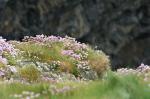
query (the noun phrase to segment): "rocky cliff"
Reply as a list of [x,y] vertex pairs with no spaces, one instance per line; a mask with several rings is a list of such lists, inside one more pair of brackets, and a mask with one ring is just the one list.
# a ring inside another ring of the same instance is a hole
[[130,66],[139,64],[143,62],[150,65],[150,51],[149,53],[150,47],[150,0],[0,0],[0,35],[8,39],[22,39],[24,35],[34,35],[38,34],[55,35],[62,35],[60,36],[68,35],[74,37],[76,37],[79,41],[88,43],[94,46],[97,46],[97,49],[101,49],[105,52],[111,56],[113,68],[116,68],[122,66],[122,68],[125,64]]

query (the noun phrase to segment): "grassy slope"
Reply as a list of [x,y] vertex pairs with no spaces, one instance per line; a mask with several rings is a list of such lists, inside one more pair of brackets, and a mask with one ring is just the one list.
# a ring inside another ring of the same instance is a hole
[[[23,91],[32,91],[36,93],[42,93],[42,91],[46,91],[49,93],[45,94],[43,94],[37,99],[149,99],[150,95],[150,87],[148,87],[146,83],[143,82],[136,77],[131,75],[122,77],[111,74],[102,81],[96,81],[88,82],[87,84],[74,82],[70,82],[61,84],[61,83],[55,85],[59,87],[68,86],[76,86],[76,89],[67,92],[62,94],[52,95],[49,90],[50,86],[50,84],[34,84],[30,85],[14,84],[8,84],[10,85],[4,84],[0,84],[0,89],[1,87],[0,93],[1,99],[9,99],[8,96],[15,94],[21,93]],[[12,97],[9,98],[12,99]]]

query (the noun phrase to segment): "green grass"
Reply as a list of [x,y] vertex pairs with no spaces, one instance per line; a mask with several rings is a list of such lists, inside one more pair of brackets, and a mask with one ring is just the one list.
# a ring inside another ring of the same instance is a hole
[[55,94],[57,95],[52,95],[49,90],[51,84],[45,83],[41,83],[28,85],[16,83],[12,84],[0,84],[0,93],[1,99],[13,99],[8,97],[13,94],[18,94],[22,92],[23,91],[32,91],[36,93],[42,93],[42,91],[46,91],[49,93],[45,94],[41,94],[41,96],[37,99],[149,99],[150,95],[150,87],[148,87],[148,85],[135,76],[131,75],[120,77],[122,76],[116,76],[116,75],[111,73],[110,75],[106,77],[102,80],[87,82],[65,82],[56,84],[57,87],[60,88],[64,86],[67,86],[76,87],[76,88],[72,90],[65,93]]
[[119,77],[111,74],[110,76],[103,81],[95,81],[87,85],[83,86],[80,87],[80,88],[73,92],[71,92],[66,95],[61,95],[53,96],[53,99],[149,99],[150,95],[150,87],[148,87],[145,83],[140,81],[137,77],[131,75],[123,77]]
[[[49,86],[48,84],[40,84],[42,83],[29,85],[18,83],[13,83],[11,84],[0,84],[0,90],[1,88],[0,93],[0,98],[3,99],[15,99],[17,98],[13,98],[12,95],[16,94],[20,94],[24,91],[31,91],[36,93],[40,93],[44,90],[48,90]],[[43,97],[42,95],[40,98]]]

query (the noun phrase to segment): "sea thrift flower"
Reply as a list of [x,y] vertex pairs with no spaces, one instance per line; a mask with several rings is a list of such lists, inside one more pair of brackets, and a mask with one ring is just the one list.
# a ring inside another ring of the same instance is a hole
[[148,65],[144,65],[143,62],[137,69],[137,70],[142,72],[149,71],[150,71],[150,67]]
[[11,55],[15,55],[16,53],[14,48],[13,45],[6,42],[6,39],[4,39],[0,38],[0,50],[1,54],[5,51],[10,53]]
[[74,53],[74,51],[72,50],[64,50],[60,53],[62,53],[62,55],[70,56],[76,59],[81,59],[81,55]]
[[90,67],[88,61],[82,61],[77,64],[77,68],[81,70],[88,71],[90,70]]
[[79,60],[80,58],[81,60],[81,56],[76,54],[73,54],[70,56],[74,57],[74,58]]
[[76,41],[75,38],[73,38],[66,36],[63,40],[64,45],[67,49],[71,49],[75,51],[81,50],[79,51],[86,50],[88,47],[86,44],[82,43]]
[[143,62],[140,66],[135,69],[131,69],[123,68],[117,70],[117,74],[122,75],[126,75],[133,74],[139,76],[137,77],[141,77],[144,81],[150,81],[150,67],[148,65],[144,65]]
[[75,88],[73,88],[69,86],[65,86],[62,88],[56,88],[56,86],[51,86],[51,92],[53,95],[58,94],[63,94],[70,91],[74,89]]
[[8,68],[12,71],[10,72],[16,73],[17,71],[16,67],[15,66],[11,66]]
[[8,63],[6,58],[3,58],[1,55],[0,58],[0,62],[3,64],[7,65],[7,63]]
[[36,93],[29,91],[23,91],[22,94],[16,94],[12,95],[13,97],[21,99],[34,99],[39,97],[40,95],[40,93]]
[[74,54],[73,50],[63,50],[61,53],[64,55],[68,55],[69,56],[73,54]]
[[0,77],[4,76],[6,74],[4,72],[0,70]]
[[24,41],[30,41],[43,43],[48,42],[59,42],[63,40],[64,39],[58,36],[59,37],[55,36],[51,35],[53,36],[46,36],[42,34],[43,35],[36,35],[35,37],[25,36],[23,40]]
[[62,38],[61,37],[57,37],[52,35],[53,36],[49,36],[47,37],[49,41],[54,42],[58,42],[62,40]]

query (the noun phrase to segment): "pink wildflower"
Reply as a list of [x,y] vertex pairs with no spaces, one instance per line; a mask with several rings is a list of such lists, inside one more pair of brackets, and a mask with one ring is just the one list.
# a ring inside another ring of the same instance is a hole
[[6,65],[7,63],[7,59],[2,57],[1,55],[0,58],[0,62]]
[[73,54],[74,53],[73,50],[63,50],[62,53],[64,55],[68,55],[69,56]]
[[2,71],[0,71],[0,76],[4,76],[6,74]]
[[11,66],[8,68],[12,71],[10,72],[16,73],[17,71],[16,67],[15,66]]

